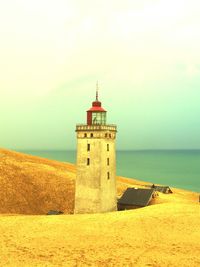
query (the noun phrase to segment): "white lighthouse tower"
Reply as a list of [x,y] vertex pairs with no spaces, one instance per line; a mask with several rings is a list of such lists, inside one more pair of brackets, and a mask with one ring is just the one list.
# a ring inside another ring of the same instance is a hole
[[117,129],[115,125],[106,124],[106,112],[101,105],[101,103],[98,99],[98,85],[97,83],[96,100],[92,103],[92,107],[87,112],[87,124],[76,125],[77,139],[77,170],[75,196],[75,213],[95,213],[113,211],[117,210],[116,191],[116,155],[115,142]]

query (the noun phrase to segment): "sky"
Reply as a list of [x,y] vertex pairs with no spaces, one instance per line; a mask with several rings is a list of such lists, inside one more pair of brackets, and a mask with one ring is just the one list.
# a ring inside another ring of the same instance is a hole
[[76,140],[75,129],[76,123],[86,123],[86,113],[95,97],[96,81],[99,80],[100,98],[104,107],[108,112],[108,123],[118,124],[117,149],[200,149],[200,18],[199,14],[200,6],[200,0],[98,0],[7,0],[0,2],[0,147],[19,150],[40,149],[48,150],[55,149],[68,150],[76,148]]

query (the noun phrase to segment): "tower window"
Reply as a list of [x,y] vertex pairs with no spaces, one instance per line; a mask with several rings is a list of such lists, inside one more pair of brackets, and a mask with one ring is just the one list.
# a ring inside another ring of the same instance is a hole
[[87,144],[87,151],[90,151],[90,144]]
[[90,158],[87,158],[87,165],[90,165]]
[[92,134],[91,132],[90,137],[93,137],[93,133]]
[[107,132],[105,135],[106,139],[107,137]]
[[109,144],[107,144],[107,151],[109,151]]
[[110,161],[108,157],[107,159],[107,165],[109,166],[110,165]]
[[107,178],[109,181],[110,177],[110,172],[107,172]]
[[87,137],[87,133],[84,133],[84,137]]

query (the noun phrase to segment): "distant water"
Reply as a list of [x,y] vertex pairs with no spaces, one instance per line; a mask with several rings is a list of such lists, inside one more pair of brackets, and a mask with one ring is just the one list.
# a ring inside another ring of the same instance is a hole
[[[139,179],[150,182],[154,183],[158,183],[168,185],[179,188],[187,189],[193,191],[200,192],[200,150],[152,150],[146,151],[143,150],[139,151],[117,151],[117,175],[133,178]],[[25,153],[59,161],[75,163],[76,161],[76,151],[22,151]]]

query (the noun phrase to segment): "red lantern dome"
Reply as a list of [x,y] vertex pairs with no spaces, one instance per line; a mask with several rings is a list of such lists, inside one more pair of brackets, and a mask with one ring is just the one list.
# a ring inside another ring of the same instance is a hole
[[97,82],[96,96],[96,100],[92,103],[92,107],[87,111],[87,124],[90,125],[105,125],[106,123],[106,113],[107,111],[101,106],[101,102],[98,99],[98,84]]

